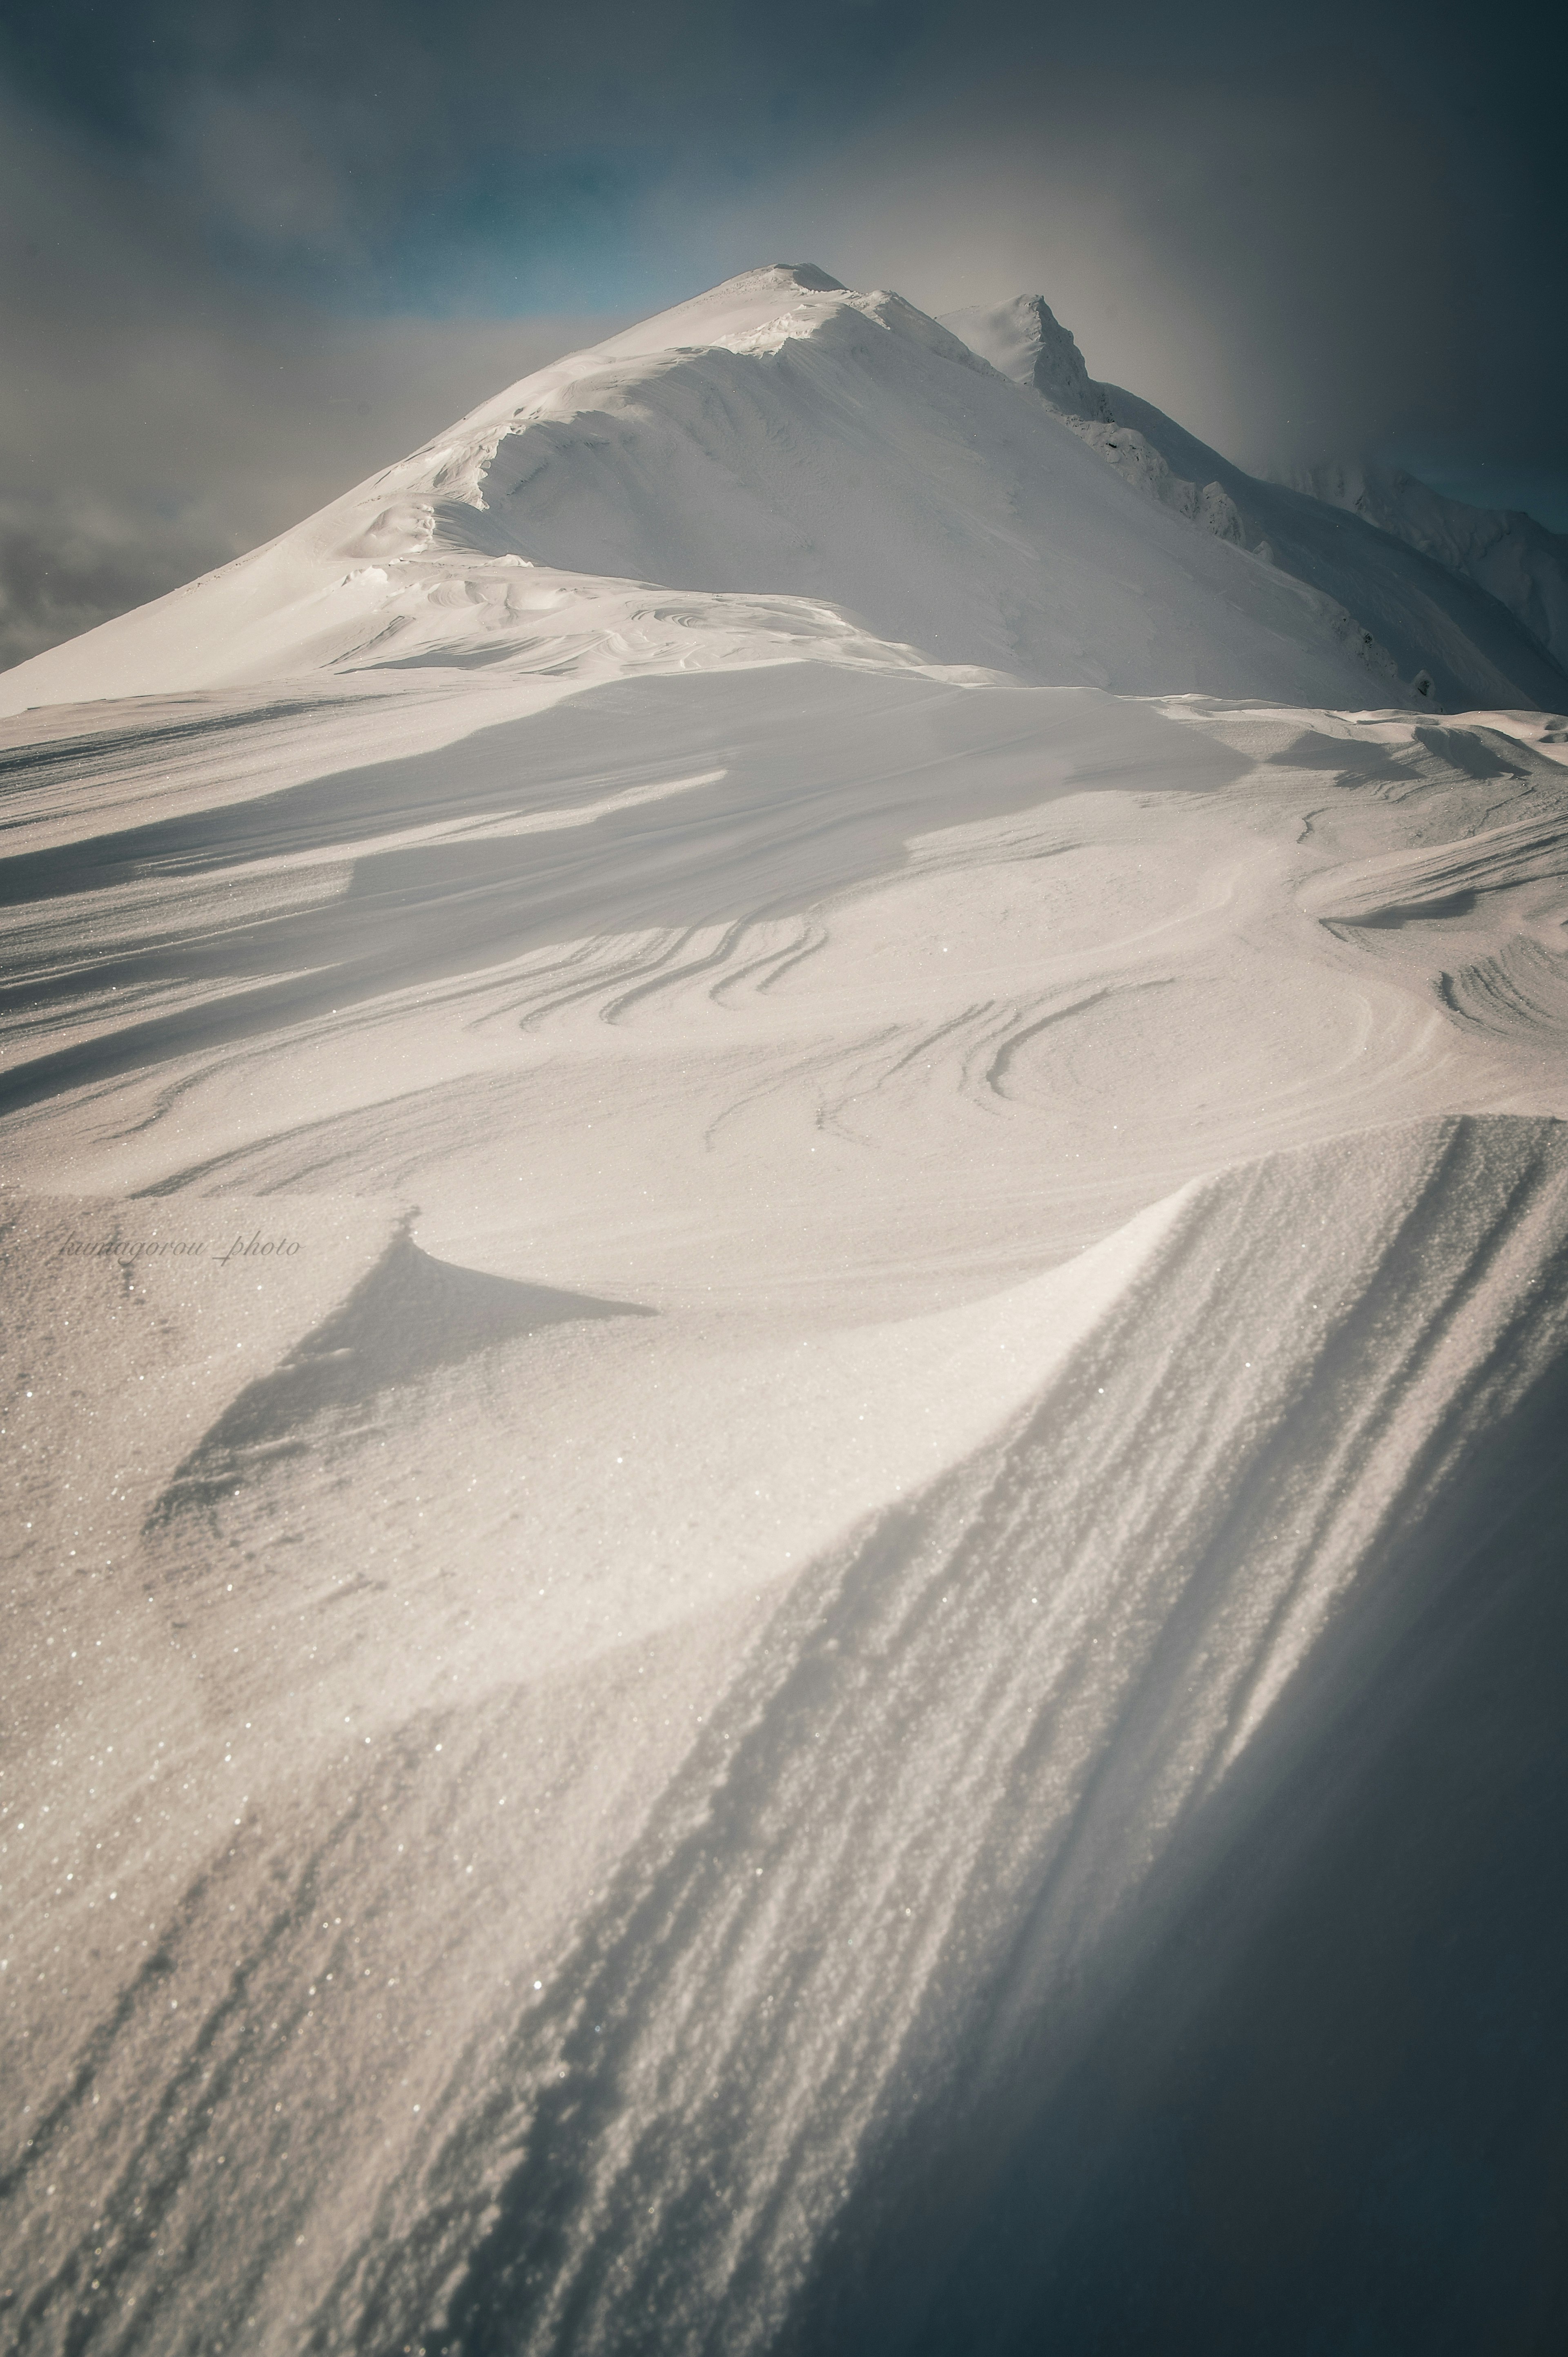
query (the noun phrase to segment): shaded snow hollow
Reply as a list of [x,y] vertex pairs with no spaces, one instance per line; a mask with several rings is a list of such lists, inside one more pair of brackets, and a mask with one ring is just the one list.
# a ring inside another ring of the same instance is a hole
[[[1568,721],[1520,697],[1445,717],[1378,689],[1317,590],[1124,481],[1042,398],[895,298],[775,268],[559,364],[250,560],[8,676],[32,708],[0,726],[0,1081],[9,1677],[0,1745],[3,2341],[33,2357],[687,2352],[950,2357],[951,2351],[1530,2352],[1562,2339],[1563,1906],[1547,1862],[1568,1834],[1561,1428],[1568,1369]],[[1346,614],[1402,591],[1345,518]]]

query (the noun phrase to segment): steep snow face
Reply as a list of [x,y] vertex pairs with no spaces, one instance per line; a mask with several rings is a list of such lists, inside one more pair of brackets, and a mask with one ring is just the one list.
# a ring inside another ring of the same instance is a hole
[[[1567,1344],[1568,1156],[1561,1123],[1427,1121],[1231,1169],[1155,1205],[1063,1268],[959,1309],[781,1349],[735,1349],[604,1300],[441,1264],[396,1236],[386,1207],[291,1198],[12,1201],[6,1241],[28,1324],[27,1524],[12,1613],[27,1706],[7,1732],[11,1867],[31,1900],[10,1924],[5,2002],[27,2070],[0,2194],[26,2346],[130,2357],[144,2314],[174,2346],[324,2346],[593,2353],[659,2348],[940,2350],[943,2298],[1006,2318],[1033,2276],[1068,2348],[1097,2348],[1062,2213],[1076,2169],[1107,2161],[1118,2011],[1154,1996],[1143,2068],[1230,2072],[1224,2005],[1260,1926],[1277,1934],[1282,1851],[1326,1846],[1348,1889],[1331,1923],[1351,1954],[1390,1947],[1401,1970],[1363,2044],[1396,2043],[1452,2154],[1530,2199],[1502,2123],[1528,2150],[1543,2099],[1537,2064],[1487,2038],[1481,2092],[1455,2101],[1426,1979],[1431,1920],[1466,1934],[1467,1788],[1451,1756],[1498,1749],[1519,1664],[1466,1647],[1524,1585],[1537,1621],[1561,1566],[1562,1459],[1539,1410]],[[1322,2136],[1326,2195],[1370,2201],[1401,2138],[1341,2052],[1347,2022],[1321,1990],[1288,2030],[1326,2036],[1327,2071],[1286,2116]],[[1382,2250],[1381,2298],[1399,2313],[1485,2298],[1484,2269]],[[1506,1887],[1492,1921],[1511,2007],[1539,2003],[1542,1943]],[[1409,1740],[1434,1688],[1455,1824],[1432,1841]],[[69,1394],[116,1474],[85,1495],[43,1401]],[[1529,1744],[1498,1792],[1548,1845],[1559,1824]],[[1207,2184],[1268,2212],[1246,2148],[1212,2133]],[[1061,2185],[1026,2227],[1007,2181],[1043,2138]],[[1303,2296],[1333,2312],[1341,2244],[1317,2234]],[[264,1330],[232,1371],[222,1349],[259,1290]],[[1499,2245],[1541,2294],[1527,2217]],[[1274,2289],[1266,2240],[1240,2276]],[[1396,1839],[1359,1858],[1374,1807]]]
[[[338,675],[395,665],[495,666],[544,697],[597,678],[795,656],[1146,692],[1201,691],[1359,707],[1408,698],[1389,660],[1334,597],[1133,494],[1043,402],[1026,400],[959,339],[892,294],[847,293],[811,268],[761,269],[525,381],[253,556],[5,675],[0,706],[329,671]],[[1498,673],[1487,702],[1534,700]]]
[[[1249,476],[1134,393],[1090,379],[1075,342],[1039,297],[1020,297],[1008,305],[947,315],[946,323],[1003,372],[1034,391],[1126,480],[1202,530],[1249,552],[1322,595],[1343,640],[1413,700],[1439,708],[1522,704],[1554,710],[1568,702],[1561,552],[1527,534],[1471,529],[1456,517],[1440,518],[1413,495],[1372,493],[1341,474],[1321,490],[1315,478],[1292,490]],[[1359,520],[1324,512],[1327,502]]]
[[1294,487],[1326,503],[1350,511],[1471,579],[1509,609],[1561,663],[1568,663],[1568,536],[1552,532],[1524,511],[1487,510],[1444,497],[1404,471],[1336,461],[1296,472],[1286,478]]
[[942,323],[1012,382],[1032,385],[1059,414],[1110,422],[1112,414],[1106,388],[1091,380],[1072,333],[1058,322],[1042,296],[1022,296],[991,308],[981,307],[942,316]]

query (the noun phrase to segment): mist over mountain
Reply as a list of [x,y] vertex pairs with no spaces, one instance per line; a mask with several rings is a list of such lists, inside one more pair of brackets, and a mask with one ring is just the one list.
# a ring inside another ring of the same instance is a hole
[[[1167,507],[1337,598],[1348,599],[1409,677],[1426,676],[1429,693],[1444,703],[1473,702],[1490,694],[1488,657],[1532,699],[1562,702],[1562,690],[1532,663],[1530,641],[1561,667],[1568,643],[1568,543],[1521,514],[1496,514],[1442,499],[1409,476],[1341,465],[1299,469],[1283,490],[1234,466],[1134,393],[1090,380],[1073,337],[1036,296],[993,307],[948,315],[945,323],[1004,373],[1032,389],[1122,475]],[[1325,504],[1377,527],[1364,533],[1323,513]],[[1389,547],[1386,534],[1432,561],[1422,565]],[[1526,633],[1525,640],[1493,610],[1494,599]]]
[[1489,509],[1445,497],[1402,470],[1359,464],[1325,463],[1295,472],[1292,484],[1316,499],[1355,512],[1475,581],[1512,612],[1561,664],[1568,656],[1568,534],[1552,532],[1525,511]]

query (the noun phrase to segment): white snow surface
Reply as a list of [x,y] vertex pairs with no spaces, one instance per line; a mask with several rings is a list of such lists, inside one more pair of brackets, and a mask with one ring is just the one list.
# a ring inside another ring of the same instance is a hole
[[1406,475],[1343,465],[1300,470],[1283,485],[1252,477],[1132,393],[1091,379],[1075,340],[1038,296],[948,315],[943,322],[1003,374],[1036,394],[1122,477],[1153,500],[1312,588],[1327,599],[1340,636],[1372,670],[1405,685],[1412,700],[1444,708],[1525,699],[1552,707],[1565,701],[1563,664],[1568,658],[1568,578],[1563,541],[1523,515],[1488,513],[1444,500]]
[[1470,578],[1509,610],[1561,663],[1568,662],[1568,534],[1553,532],[1522,511],[1486,509],[1443,495],[1404,470],[1354,462],[1327,462],[1296,470],[1289,478],[1293,487],[1330,504],[1351,511]]
[[850,2220],[896,2202],[910,2151],[956,2158],[922,2264],[957,2239],[1206,1860],[1248,1853],[1359,1615],[1419,1670],[1497,1447],[1561,1369],[1568,1329],[1568,721],[1534,708],[1438,716],[1379,698],[1299,583],[1145,499],[1037,400],[896,298],[769,269],[542,373],[257,555],[6,677],[3,1092],[9,1647],[3,1771],[5,2329],[28,2352],[809,2351],[917,2343],[811,2324]]
[[993,307],[976,307],[944,316],[942,323],[1003,374],[1038,392],[1059,414],[1109,423],[1112,420],[1108,389],[1090,378],[1086,363],[1071,332],[1058,321],[1042,296],[1025,296]]

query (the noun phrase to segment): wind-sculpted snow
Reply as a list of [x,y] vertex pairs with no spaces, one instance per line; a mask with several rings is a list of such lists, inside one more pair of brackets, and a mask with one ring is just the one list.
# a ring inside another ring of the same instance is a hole
[[1555,1057],[1568,1019],[1568,939],[1563,921],[1563,895],[1568,874],[1568,819],[1555,815],[1491,827],[1455,842],[1391,855],[1312,877],[1301,892],[1301,905],[1344,940],[1367,942],[1376,951],[1379,935],[1398,937],[1397,958],[1426,957],[1435,997],[1458,1022],[1492,1038],[1513,1037]]
[[[808,2288],[847,2186],[870,2198],[914,2111],[931,2147],[1019,2135],[1159,1914],[1149,1894],[1173,1854],[1219,1839],[1238,1843],[1266,1796],[1270,1720],[1358,1582],[1390,1584],[1380,1609],[1416,1621],[1453,1575],[1438,1543],[1417,1571],[1400,1562],[1391,1534],[1460,1506],[1471,1441],[1526,1396],[1563,1348],[1564,1305],[1539,1298],[1568,1247],[1568,1157],[1552,1125],[1500,1125],[1403,1132],[1358,1148],[1287,1158],[1190,1190],[1128,1243],[1125,1281],[1100,1320],[999,1437],[925,1492],[873,1520],[796,1585],[573,1959],[561,1999],[530,2020],[496,2075],[522,2081],[527,2103],[497,2123],[521,2157],[454,2294],[435,2299],[449,2253],[397,2257],[378,2297],[440,2306],[438,2341],[466,2350],[636,2347],[646,2334],[686,2349],[774,2347]],[[1055,1308],[1049,1278],[1036,1295],[1043,1325]]]
[[[984,2154],[978,2177],[943,2203],[952,2249],[1169,1915],[1183,1875],[1240,1856],[1269,1805],[1316,1655],[1356,1609],[1415,1649],[1451,1587],[1485,1575],[1444,1533],[1468,1530],[1488,1446],[1560,1365],[1567,1325],[1568,1153],[1558,1124],[1498,1120],[1417,1124],[1197,1182],[1062,1270],[967,1309],[818,1351],[811,1387],[838,1416],[857,1398],[881,1417],[925,1402],[929,1430],[898,1491],[843,1501],[843,1536],[708,1595],[676,1658],[643,1650],[644,1713],[686,1705],[673,1747],[634,1719],[628,1747],[664,1769],[585,1857],[564,1860],[557,1815],[585,1813],[522,1591],[489,1611],[459,1709],[440,1706],[441,1669],[375,1624],[413,1602],[405,1572],[364,1559],[360,1632],[321,1625],[309,1645],[314,1706],[269,1742],[281,1647],[256,1641],[269,1616],[309,1624],[328,1609],[309,1558],[262,1571],[255,1518],[301,1507],[274,1447],[251,1473],[272,1499],[153,1523],[136,1587],[171,1662],[95,1828],[114,1857],[131,1955],[91,2003],[101,1933],[46,1974],[54,2031],[6,2187],[14,2249],[28,2221],[33,2270],[16,2322],[25,2347],[207,2349],[254,2315],[265,2345],[484,2350],[780,2347],[832,2291],[835,2228],[849,2201],[894,2217],[908,2147]],[[410,1369],[388,1363],[371,1438],[364,1398],[297,1401],[299,1445],[327,1454],[345,1527],[371,1502]],[[220,1746],[240,1778],[229,1835],[211,1825],[189,1867],[178,1854],[205,1817]],[[987,1364],[990,1397],[931,1417],[930,1373]],[[581,1740],[631,1666],[615,1652],[564,1716]],[[223,1568],[288,1592],[232,1601]],[[508,1330],[487,1305],[474,1345],[494,1355]],[[26,1939],[10,1967],[35,1982]]]
[[[1568,1399],[1568,719],[1543,710],[1328,709],[1197,693],[1185,674],[1137,697],[897,642],[815,593],[541,576],[451,533],[629,530],[669,477],[690,526],[665,569],[698,575],[726,544],[695,490],[720,444],[811,474],[800,421],[835,441],[844,550],[858,533],[848,478],[886,424],[888,482],[915,482],[904,393],[943,380],[1065,459],[1120,606],[1160,608],[1171,550],[1209,677],[1241,661],[1209,596],[1262,568],[1141,500],[1040,407],[903,306],[766,272],[591,355],[512,391],[401,484],[428,505],[345,599],[330,533],[368,528],[361,501],[193,593],[220,684],[199,687],[165,608],[72,655],[102,699],[22,713],[0,741],[0,1168],[8,1626],[0,1761],[1,2345],[30,2357],[679,2352],[948,2357],[953,2350],[1533,2357],[1563,2339],[1560,1854],[1568,1833],[1562,1421]],[[735,549],[785,547],[792,505],[752,496],[734,493]],[[1054,614],[1115,675],[1127,648],[1089,591]],[[954,516],[952,478],[910,493],[905,550]],[[997,523],[983,638],[1011,594],[994,483],[964,509]],[[1318,662],[1317,621],[1275,653],[1289,681]],[[953,614],[981,578],[956,536]]]
[[[13,1168],[37,1185],[357,1189],[443,1202],[460,1167],[467,1212],[444,1235],[459,1261],[493,1232],[499,1274],[542,1279],[510,1237],[520,1207],[569,1287],[639,1300],[654,1257],[684,1298],[700,1254],[710,1297],[774,1267],[790,1299],[836,1293],[846,1264],[888,1304],[918,1308],[1059,1257],[1190,1175],[1248,1154],[1447,1104],[1552,1104],[1552,1074],[1514,1006],[1460,1023],[1444,978],[1497,967],[1540,1002],[1563,969],[1563,765],[1500,730],[1128,703],[1086,692],[963,689],[815,667],[616,685],[491,726],[487,690],[449,690],[448,744],[298,781],[295,723],[241,710],[227,739],[231,790],[162,816],[162,759],[145,774],[115,749],[100,794],[14,828],[0,891],[10,909],[3,1018]],[[636,1137],[659,1135],[685,1175],[668,1201],[634,1154],[606,1153],[624,1103]],[[950,1211],[952,1139],[967,1159],[962,1221]],[[793,1173],[782,1199],[761,1172]]]
[[416,750],[352,767],[339,713],[264,701],[132,708],[12,755],[8,1421],[20,1472],[5,1867],[18,1894],[5,1969],[12,2034],[28,2059],[5,2179],[24,2349],[897,2347],[988,2281],[1069,2323],[1106,2298],[1029,2224],[984,2262],[1015,2172],[1099,2112],[1095,2056],[1199,1889],[1301,1823],[1288,1762],[1329,1740],[1332,1659],[1368,1613],[1417,1679],[1425,1616],[1482,1575],[1423,1533],[1469,1530],[1562,1341],[1563,1130],[1551,1119],[1432,1119],[1444,1106],[1560,1109],[1565,781],[1547,726],[1368,718],[772,670],[623,687],[481,726],[487,692],[398,690],[360,734],[384,746],[403,696]]

